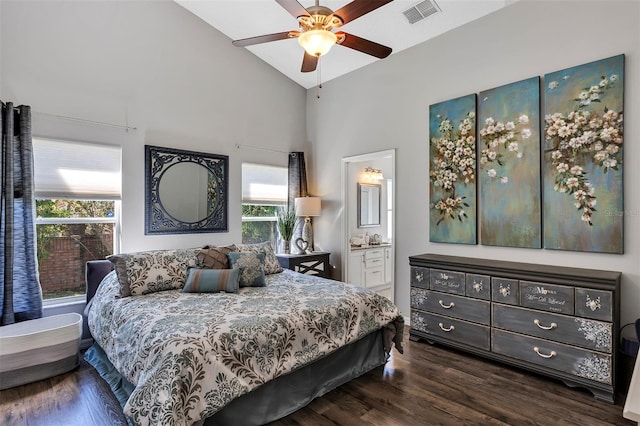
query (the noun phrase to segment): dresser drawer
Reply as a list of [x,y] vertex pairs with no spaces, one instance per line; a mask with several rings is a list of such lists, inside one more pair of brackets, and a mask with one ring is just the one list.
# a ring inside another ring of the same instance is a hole
[[492,308],[493,326],[498,328],[568,344],[608,353],[612,353],[612,346],[613,332],[611,323],[544,312],[523,308],[505,305],[493,304]]
[[419,288],[411,288],[411,307],[417,309],[451,317],[461,319],[486,325],[490,325],[490,302],[481,300],[472,299],[460,296],[444,293],[426,290]]
[[384,278],[384,269],[382,265],[381,266],[372,268],[366,268],[364,271],[364,287],[371,287],[381,285],[385,283]]
[[613,292],[576,287],[575,290],[575,314],[583,317],[602,320],[605,321],[612,321],[613,315]]
[[513,333],[492,328],[492,351],[507,356],[591,380],[607,384],[612,384],[612,360],[610,355],[604,354],[541,339]]
[[491,300],[491,277],[487,275],[471,274],[466,274],[466,295],[470,297],[477,298],[485,300]]
[[366,259],[365,257],[365,268],[385,267],[384,266],[384,259],[382,258]]
[[537,309],[568,314],[574,314],[574,287],[527,281],[520,281],[520,302],[521,306],[529,307]]
[[485,350],[489,350],[490,345],[489,340],[490,335],[489,328],[485,326],[434,314],[412,309],[411,314],[411,328],[429,335],[437,336],[443,338],[463,344],[473,346]]
[[418,267],[411,267],[411,286],[413,286],[425,288],[429,289],[429,279],[430,273],[428,268]]
[[384,249],[379,248],[381,249],[369,249],[365,250],[365,262],[366,260],[375,259],[383,259],[384,255]]
[[438,269],[430,269],[430,289],[450,293],[465,295],[465,273]]
[[517,305],[519,301],[518,292],[518,279],[513,279],[496,277],[492,277],[491,290],[491,299],[496,302]]

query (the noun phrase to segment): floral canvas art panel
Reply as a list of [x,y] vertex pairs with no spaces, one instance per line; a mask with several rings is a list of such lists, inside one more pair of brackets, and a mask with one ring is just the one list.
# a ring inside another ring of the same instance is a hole
[[477,240],[476,185],[476,135],[475,124],[476,94],[462,97],[431,105],[429,110],[430,158],[429,180],[430,184],[430,241],[451,243],[476,244]]
[[540,165],[540,89],[539,77],[535,77],[481,92],[478,99],[479,189],[479,211],[480,241],[484,245],[515,247],[540,248],[542,243],[541,220]]
[[544,205],[543,215],[545,248],[588,252],[623,253],[623,108],[624,54],[547,74],[544,81],[544,165],[543,183]]

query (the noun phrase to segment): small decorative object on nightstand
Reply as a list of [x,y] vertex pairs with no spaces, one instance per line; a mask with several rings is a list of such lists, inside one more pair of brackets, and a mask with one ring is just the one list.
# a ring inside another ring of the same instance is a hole
[[305,274],[317,275],[326,278],[331,278],[329,259],[330,253],[326,252],[313,252],[309,254],[278,254],[276,255],[281,266],[288,269]]
[[282,247],[283,253],[287,254],[290,253],[290,246],[291,240],[295,226],[296,220],[296,215],[294,209],[286,209],[284,208],[277,211],[277,225],[280,236],[282,243]]

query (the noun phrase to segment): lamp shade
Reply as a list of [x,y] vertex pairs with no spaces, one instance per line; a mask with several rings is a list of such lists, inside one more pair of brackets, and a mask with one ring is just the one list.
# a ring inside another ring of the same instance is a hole
[[313,216],[319,216],[321,211],[321,205],[320,198],[316,197],[300,197],[295,199],[296,215],[304,217]]
[[338,37],[333,32],[325,30],[310,30],[302,33],[298,38],[299,43],[306,51],[310,55],[319,57],[327,53],[336,42]]

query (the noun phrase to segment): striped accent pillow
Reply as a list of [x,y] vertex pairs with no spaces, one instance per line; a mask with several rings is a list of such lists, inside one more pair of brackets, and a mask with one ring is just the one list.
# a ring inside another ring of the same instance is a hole
[[186,293],[212,293],[223,292],[236,293],[239,288],[239,269],[209,269],[189,268],[187,271],[187,279],[182,291]]

